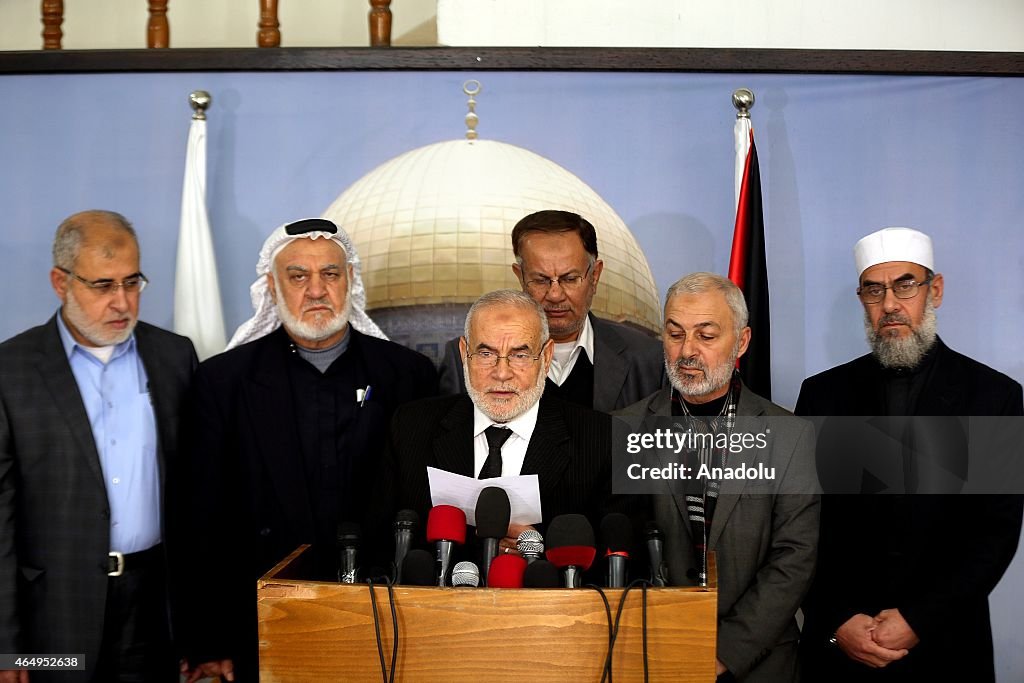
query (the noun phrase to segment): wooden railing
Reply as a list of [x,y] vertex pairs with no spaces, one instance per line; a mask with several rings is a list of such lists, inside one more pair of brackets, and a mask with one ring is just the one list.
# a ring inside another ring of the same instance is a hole
[[[62,50],[64,6],[63,0],[41,0],[43,50]],[[369,0],[370,9],[368,14],[369,28],[369,43],[371,47],[386,47],[391,45],[392,12],[390,8],[391,0]],[[147,48],[170,48],[170,28],[167,16],[169,0],[148,0]],[[257,46],[263,48],[279,47],[281,39],[280,23],[278,17],[278,0],[259,0],[259,19],[256,40]]]

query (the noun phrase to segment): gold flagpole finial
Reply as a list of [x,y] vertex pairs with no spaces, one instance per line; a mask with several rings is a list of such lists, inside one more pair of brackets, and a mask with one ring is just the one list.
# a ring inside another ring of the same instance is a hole
[[469,110],[465,117],[465,122],[467,127],[466,134],[466,139],[471,141],[479,138],[476,129],[479,119],[475,112],[476,100],[474,96],[480,93],[482,89],[480,82],[476,80],[468,80],[463,85],[463,91],[469,98],[467,104]]
[[212,102],[212,97],[207,91],[201,90],[190,92],[189,101],[190,105],[194,112],[192,118],[195,120],[205,120],[206,116],[205,112]]
[[754,94],[750,89],[744,88],[739,88],[732,93],[732,102],[737,111],[737,118],[750,118],[750,109],[754,106],[755,100]]

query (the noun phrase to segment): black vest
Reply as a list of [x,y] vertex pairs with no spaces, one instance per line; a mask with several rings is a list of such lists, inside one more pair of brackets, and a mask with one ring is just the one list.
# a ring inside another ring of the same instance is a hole
[[594,398],[594,368],[585,351],[581,350],[569,375],[561,385],[557,385],[548,378],[545,383],[545,395],[554,397],[592,409]]

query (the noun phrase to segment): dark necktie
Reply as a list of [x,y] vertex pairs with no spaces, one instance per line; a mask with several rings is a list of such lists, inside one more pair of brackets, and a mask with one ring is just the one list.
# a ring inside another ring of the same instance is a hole
[[485,434],[488,444],[488,455],[478,477],[480,479],[487,479],[501,476],[502,470],[502,464],[501,449],[503,445],[512,434],[511,429],[494,426],[490,426],[485,429]]

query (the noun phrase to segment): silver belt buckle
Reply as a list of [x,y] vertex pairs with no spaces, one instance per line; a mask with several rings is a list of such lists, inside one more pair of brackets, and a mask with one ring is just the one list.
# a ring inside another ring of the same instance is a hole
[[116,570],[108,572],[107,576],[116,577],[121,576],[124,571],[125,560],[122,552],[113,551],[108,554],[108,556],[116,559]]

